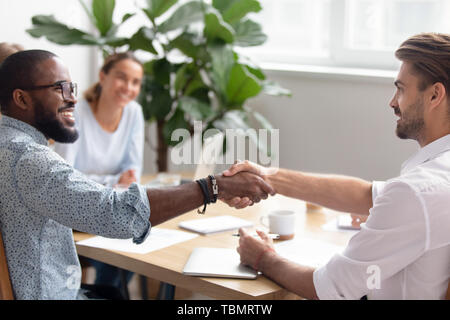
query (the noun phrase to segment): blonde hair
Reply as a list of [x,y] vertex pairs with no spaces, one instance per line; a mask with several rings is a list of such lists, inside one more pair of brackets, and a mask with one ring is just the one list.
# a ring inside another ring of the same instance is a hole
[[0,43],[0,64],[9,56],[17,52],[25,50],[24,49],[24,47],[18,44],[12,43],[11,43],[4,42]]
[[[136,58],[132,52],[128,51],[129,52],[118,53],[110,55],[106,58],[101,70],[104,74],[108,74],[111,69],[119,62],[123,60],[129,59],[134,61],[142,67],[142,63]],[[101,83],[97,82],[84,92],[84,97],[95,110],[101,95],[102,91]]]
[[398,59],[402,61],[411,63],[415,72],[422,77],[421,81],[418,89],[423,90],[432,84],[439,82],[443,84],[446,90],[448,100],[450,105],[450,34],[436,33],[423,33],[413,36],[403,42],[395,54]]

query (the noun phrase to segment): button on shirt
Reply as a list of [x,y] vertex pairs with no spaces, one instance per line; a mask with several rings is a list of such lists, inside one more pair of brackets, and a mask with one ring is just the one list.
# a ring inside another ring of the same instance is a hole
[[127,191],[119,192],[90,180],[67,164],[59,155],[49,149],[47,141],[43,134],[28,124],[2,115],[0,128],[0,224],[13,289],[16,299],[78,299],[79,293],[81,271],[72,235],[72,229],[113,238],[133,238],[134,243],[142,243],[150,232],[150,207],[145,189],[133,183]]
[[366,223],[361,225],[361,230],[352,237],[343,253],[335,255],[326,265],[316,270],[313,276],[316,291],[319,299],[359,299],[365,295],[370,299],[444,299],[450,276],[450,135],[446,135],[422,148],[416,154],[403,164],[400,176],[385,182],[374,182],[372,188],[373,205]]

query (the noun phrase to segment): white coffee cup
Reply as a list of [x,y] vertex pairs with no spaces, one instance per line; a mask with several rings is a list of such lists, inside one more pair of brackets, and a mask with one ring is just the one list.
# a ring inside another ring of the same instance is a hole
[[279,234],[280,236],[279,240],[286,240],[294,238],[295,230],[296,226],[295,225],[296,216],[296,212],[291,210],[276,210],[271,212],[267,215],[260,218],[261,224],[268,228],[270,233]]

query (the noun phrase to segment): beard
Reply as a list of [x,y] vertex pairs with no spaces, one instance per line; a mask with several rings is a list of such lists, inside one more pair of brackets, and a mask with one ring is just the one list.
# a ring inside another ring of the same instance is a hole
[[395,113],[401,116],[401,118],[397,125],[396,132],[397,136],[401,139],[413,139],[418,141],[425,126],[423,114],[424,112],[424,105],[421,99],[416,102],[408,107],[404,112],[400,112],[399,107],[395,108]]
[[[35,121],[35,127],[48,138],[60,143],[71,143],[75,142],[78,138],[79,134],[75,127],[67,127],[59,120],[55,114],[50,112],[46,111],[43,105],[38,101],[34,101],[35,108],[36,112]],[[69,104],[59,109],[59,111],[68,107],[73,107],[73,104]]]

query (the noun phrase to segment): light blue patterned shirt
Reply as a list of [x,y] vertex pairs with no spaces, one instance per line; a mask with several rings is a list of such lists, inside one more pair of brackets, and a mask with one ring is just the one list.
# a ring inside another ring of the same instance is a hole
[[30,125],[6,116],[2,116],[0,127],[0,225],[5,247],[11,281],[16,299],[76,299],[80,297],[79,291],[81,271],[72,234],[72,228],[77,230],[112,238],[132,238],[137,243],[142,243],[150,232],[150,206],[145,189],[134,183],[127,191],[119,192],[90,180],[67,164],[61,157],[50,149],[44,135]]

